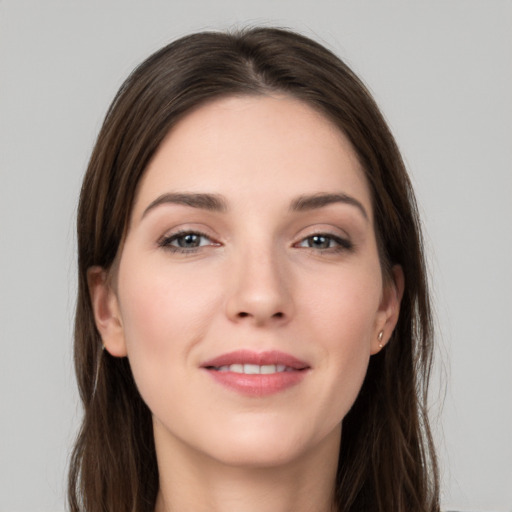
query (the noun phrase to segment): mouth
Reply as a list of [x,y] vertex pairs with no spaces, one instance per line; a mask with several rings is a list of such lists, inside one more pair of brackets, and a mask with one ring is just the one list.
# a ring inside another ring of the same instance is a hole
[[283,352],[271,351],[259,353],[246,350],[241,350],[225,354],[205,362],[201,366],[214,380],[230,390],[244,395],[260,397],[277,393],[300,383],[311,368],[309,364]]
[[208,369],[223,372],[231,372],[249,375],[262,374],[269,375],[277,373],[285,372],[300,371],[282,364],[259,365],[253,364],[234,363],[236,364],[226,365],[215,367],[208,367]]

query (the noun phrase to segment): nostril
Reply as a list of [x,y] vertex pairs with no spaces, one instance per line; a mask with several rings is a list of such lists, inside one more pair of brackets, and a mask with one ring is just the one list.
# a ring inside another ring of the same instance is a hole
[[[251,316],[249,313],[243,311],[238,313],[238,317],[241,318],[245,318]],[[278,312],[274,314],[273,313],[272,318],[282,318],[284,317],[284,313],[282,312]]]

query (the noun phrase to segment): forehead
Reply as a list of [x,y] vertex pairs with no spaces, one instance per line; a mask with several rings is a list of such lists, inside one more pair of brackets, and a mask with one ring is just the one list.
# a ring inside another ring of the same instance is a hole
[[198,108],[178,122],[163,141],[147,168],[139,186],[133,214],[137,215],[153,200],[164,192],[204,192],[221,194],[234,202],[255,204],[285,201],[304,194],[338,192],[355,195],[371,213],[370,194],[365,176],[354,149],[346,137],[331,121],[302,101],[286,96],[244,96],[219,99]]

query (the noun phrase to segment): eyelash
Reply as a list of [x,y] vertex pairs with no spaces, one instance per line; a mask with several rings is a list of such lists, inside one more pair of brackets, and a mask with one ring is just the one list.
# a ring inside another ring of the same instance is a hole
[[[183,230],[161,238],[158,242],[158,246],[163,248],[173,253],[188,254],[193,254],[199,251],[201,247],[210,246],[220,246],[220,243],[213,241],[207,234],[197,231]],[[354,248],[353,243],[349,240],[332,234],[319,232],[312,234],[302,239],[292,247],[300,248],[304,248],[315,252],[326,253],[338,253],[346,251],[350,251]],[[179,247],[171,244],[188,236],[193,236],[208,240],[208,244],[201,244],[195,247]],[[310,246],[302,246],[301,244],[316,238],[322,238],[330,244],[332,243],[337,244],[333,247],[317,248]]]
[[318,232],[320,233],[314,233],[302,239],[299,243],[294,245],[300,247],[300,244],[310,241],[316,238],[320,238],[324,239],[330,243],[333,242],[337,245],[333,247],[321,248],[317,251],[317,249],[313,247],[309,246],[304,248],[311,250],[315,252],[320,252],[338,253],[346,251],[350,251],[354,248],[353,244],[350,240],[328,233]]
[[[211,240],[209,236],[201,232],[197,231],[182,230],[172,234],[172,235],[162,237],[158,243],[159,246],[168,250],[173,253],[190,254],[194,254],[202,247],[210,245],[218,246],[220,244]],[[199,246],[187,248],[170,245],[174,242],[180,239],[183,239],[188,236],[195,236],[203,239],[207,239],[210,243],[206,244],[200,244]]]

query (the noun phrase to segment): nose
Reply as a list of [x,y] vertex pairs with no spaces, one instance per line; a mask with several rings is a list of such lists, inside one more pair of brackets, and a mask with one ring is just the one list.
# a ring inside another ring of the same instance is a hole
[[287,323],[292,318],[294,307],[291,289],[291,284],[285,264],[282,257],[271,250],[265,251],[258,250],[256,251],[247,251],[233,264],[230,274],[230,291],[226,305],[227,315],[231,321],[251,323],[256,326],[273,325],[281,325]]

